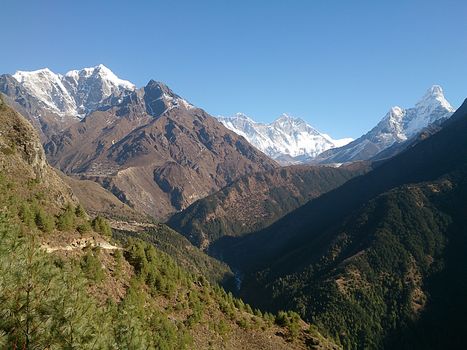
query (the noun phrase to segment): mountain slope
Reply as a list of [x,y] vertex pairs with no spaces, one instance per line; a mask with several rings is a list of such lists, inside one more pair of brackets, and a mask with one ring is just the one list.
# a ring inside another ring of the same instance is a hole
[[67,203],[76,203],[76,199],[71,190],[60,178],[54,170],[47,164],[45,154],[39,139],[33,127],[21,116],[5,104],[0,93],[0,124],[1,128],[0,139],[0,177],[6,181],[10,181],[14,179],[18,179],[15,189],[11,189],[12,192],[17,191],[20,196],[23,191],[26,193],[32,188],[36,188],[37,192],[43,194],[39,197],[47,198],[48,205],[48,209],[53,212],[58,210]]
[[101,218],[90,219],[80,206],[68,188],[46,163],[43,150],[34,129],[25,119],[5,105],[0,98],[0,235],[2,242],[0,248],[0,344],[4,348],[157,349],[306,349],[309,343],[324,349],[339,349],[337,345],[292,313],[282,313],[276,316],[255,311],[216,285],[212,285],[201,275],[189,273],[179,266],[174,260],[151,245],[136,239],[129,239],[123,247],[111,243],[107,223]]
[[395,144],[402,143],[416,136],[425,128],[436,122],[450,117],[454,110],[444,96],[442,88],[434,84],[426,93],[418,103],[412,108],[406,109],[396,106],[392,108],[378,124],[378,125],[366,134],[345,146],[326,151],[313,160],[314,163],[342,163],[360,160],[367,160],[375,156],[382,151]]
[[318,196],[341,185],[352,177],[360,175],[368,171],[369,165],[363,163],[339,168],[312,166],[290,166],[244,176],[217,192],[194,203],[182,211],[173,215],[168,222],[169,226],[182,233],[195,245],[206,248],[216,240],[224,236],[240,236],[264,228],[284,215],[304,204],[309,200]]
[[115,194],[118,198],[138,211],[162,219],[174,211],[183,209],[194,201],[216,191],[240,176],[251,172],[274,168],[276,164],[251,146],[242,138],[227,129],[201,109],[196,108],[161,83],[152,80],[143,88],[137,90],[132,83],[118,78],[104,65],[71,71],[64,75],[56,74],[47,69],[31,72],[18,72],[13,75],[0,76],[0,90],[6,94],[6,101],[27,117],[40,132],[49,162],[67,174],[97,182]]
[[[465,284],[467,267],[465,256],[467,241],[465,234],[466,216],[467,140],[463,136],[467,131],[467,100],[451,118],[444,123],[441,130],[391,159],[381,163],[372,171],[306,204],[263,231],[238,239],[225,240],[217,247],[231,265],[241,269],[246,275],[241,292],[251,303],[272,309],[286,307],[295,309],[308,319],[324,326],[348,348],[455,348],[461,346],[465,330],[467,305],[464,299],[458,297],[467,291]],[[446,284],[452,292],[444,291]]]
[[283,164],[288,164],[301,163],[304,159],[313,158],[328,149],[341,146],[353,140],[350,139],[336,140],[331,139],[328,135],[323,134],[316,130],[299,118],[294,118],[284,114],[270,124],[265,124],[256,122],[243,114],[239,113],[232,117],[218,117],[218,119],[228,128],[247,139],[251,144],[272,158]]
[[226,128],[222,124],[202,110],[194,107],[174,93],[165,85],[151,80],[146,87],[132,92],[118,104],[106,110],[93,112],[81,121],[67,128],[62,134],[53,136],[45,146],[48,157],[51,163],[66,173],[97,181],[115,194],[118,198],[138,211],[143,212],[158,218],[163,218],[174,211],[183,209],[193,202],[223,187],[242,175],[256,171],[275,168],[276,164],[249,144],[246,140]]

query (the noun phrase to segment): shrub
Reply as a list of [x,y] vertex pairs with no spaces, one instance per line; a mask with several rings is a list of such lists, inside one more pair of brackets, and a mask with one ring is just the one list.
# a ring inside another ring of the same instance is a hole
[[88,249],[88,252],[83,256],[81,260],[80,265],[83,271],[88,278],[94,281],[99,282],[103,280],[105,276],[104,272],[102,268],[102,264],[99,259],[97,255],[98,255],[98,250],[93,251]]
[[77,226],[77,229],[79,233],[83,234],[88,232],[92,230],[91,225],[87,220]]
[[54,229],[55,223],[53,217],[47,213],[41,208],[39,208],[36,213],[35,216],[35,223],[36,225],[41,231],[46,232],[50,232]]
[[19,216],[23,223],[29,227],[34,227],[35,225],[35,214],[32,208],[26,203],[22,203],[19,210]]
[[104,236],[111,237],[112,233],[111,228],[107,220],[100,216],[97,216],[92,222],[92,227],[95,231],[104,235]]
[[74,208],[69,204],[65,209],[57,218],[57,228],[61,231],[65,231],[70,230],[74,228],[75,222],[76,217]]
[[275,318],[275,323],[279,326],[284,327],[288,325],[288,320],[287,313],[284,311],[279,311]]
[[75,212],[76,216],[82,218],[86,218],[86,214],[87,215],[83,207],[79,204],[78,205],[75,210]]

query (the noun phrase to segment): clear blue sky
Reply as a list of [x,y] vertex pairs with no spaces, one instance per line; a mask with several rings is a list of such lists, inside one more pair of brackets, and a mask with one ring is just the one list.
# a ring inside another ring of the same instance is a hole
[[213,115],[229,115],[241,110],[259,121],[271,121],[283,112],[301,117],[317,128],[335,137],[358,136],[372,127],[392,105],[412,106],[430,85],[437,83],[443,86],[448,99],[456,108],[467,95],[467,1],[397,0],[309,0],[267,1],[243,0],[131,1],[43,0],[39,1],[3,0],[0,8],[2,15],[2,51],[0,55],[0,73],[12,73],[17,70],[30,70],[46,67],[62,74],[68,70],[103,63],[120,76],[142,87],[151,78],[165,82],[176,92]]

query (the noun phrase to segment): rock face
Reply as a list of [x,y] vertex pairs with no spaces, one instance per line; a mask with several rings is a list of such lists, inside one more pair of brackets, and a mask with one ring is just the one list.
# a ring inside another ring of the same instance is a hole
[[416,136],[425,128],[437,122],[441,121],[450,117],[454,111],[454,109],[445,98],[441,87],[434,84],[426,93],[418,103],[412,108],[406,109],[396,106],[392,108],[378,124],[378,125],[366,134],[352,142],[342,147],[329,150],[319,155],[313,162],[320,163],[342,163],[360,160],[366,160],[371,158],[386,149],[396,144],[402,143]]
[[1,120],[2,129],[0,133],[0,146],[4,153],[16,153],[33,171],[37,179],[42,179],[45,174],[47,166],[45,154],[39,139],[35,131],[30,124],[25,121],[16,113],[6,106],[0,98],[0,111],[4,113],[0,116]]
[[116,105],[106,110],[95,111],[79,122],[72,125],[59,135],[54,135],[45,147],[51,163],[66,173],[76,175],[99,182],[122,200],[136,209],[158,218],[163,218],[175,211],[183,209],[193,202],[218,190],[244,174],[274,168],[277,164],[250,145],[245,139],[224,127],[221,123],[200,109],[196,108],[170,90],[166,85],[151,80],[144,88],[131,92]]
[[36,131],[28,121],[4,103],[0,93],[0,174],[7,179],[12,179],[18,182],[18,188],[11,188],[16,193],[21,193],[29,186],[42,189],[44,194],[49,200],[52,206],[59,208],[67,203],[73,203],[77,201],[73,195],[70,188],[63,182],[52,168],[47,163],[44,151]]
[[341,146],[353,140],[351,139],[334,140],[327,135],[319,132],[301,119],[292,117],[286,114],[282,115],[270,124],[258,123],[241,113],[237,113],[234,117],[217,117],[227,128],[244,137],[254,146],[270,157],[283,164],[296,164],[315,157],[319,154],[329,149]]

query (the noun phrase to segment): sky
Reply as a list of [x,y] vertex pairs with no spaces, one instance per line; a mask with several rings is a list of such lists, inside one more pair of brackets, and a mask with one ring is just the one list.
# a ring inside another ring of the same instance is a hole
[[240,111],[261,122],[271,122],[283,112],[301,118],[319,130],[336,138],[357,137],[369,130],[384,116],[391,106],[412,107],[432,84],[440,84],[444,89],[446,98],[457,108],[467,96],[467,1],[463,0],[352,0],[263,0],[181,0],[177,1],[137,0],[79,0],[2,0],[2,23],[0,73],[13,73],[17,70],[33,70],[46,67],[57,73],[103,64],[120,77],[131,81],[141,88],[151,79],[164,82],[178,94],[213,115],[231,115]]

